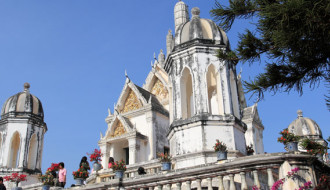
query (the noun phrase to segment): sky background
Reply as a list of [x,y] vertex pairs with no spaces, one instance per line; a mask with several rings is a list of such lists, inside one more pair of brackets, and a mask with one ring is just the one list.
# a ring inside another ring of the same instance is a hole
[[[154,51],[157,56],[161,48],[166,52],[166,36],[169,29],[174,30],[173,8],[177,0],[167,0],[163,1],[147,0],[140,1],[130,0],[51,0],[47,1],[37,0],[22,1],[12,0],[0,0],[0,106],[4,103],[9,97],[23,90],[23,84],[28,81],[31,85],[30,92],[39,98],[43,105],[48,130],[45,136],[42,166],[43,173],[53,162],[64,162],[68,171],[68,180],[67,187],[74,183],[71,173],[78,168],[81,157],[96,148],[102,131],[103,135],[107,129],[105,119],[109,107],[113,113],[113,105],[117,101],[125,82],[125,68],[132,81],[141,87],[151,69],[150,63],[153,59]],[[322,82],[313,91],[306,85],[302,97],[292,90],[289,94],[285,92],[275,94],[265,93],[265,99],[258,103],[259,114],[265,127],[264,134],[264,148],[267,153],[284,151],[283,145],[277,142],[278,133],[296,119],[298,109],[302,109],[304,116],[311,118],[318,123],[322,130],[324,139],[330,136],[329,121],[329,112],[325,104],[324,95],[327,90]],[[232,47],[236,47],[239,32],[243,32],[247,28],[254,28],[253,24],[256,20],[240,20],[234,24],[233,28],[227,33]],[[197,6],[201,9],[201,18],[211,18],[209,12],[214,6],[214,0],[184,0],[190,9]],[[237,64],[237,71],[243,70],[242,75],[243,80],[251,79],[265,68],[263,62],[251,65],[245,64]],[[248,98],[252,95],[247,93],[248,105],[252,106],[257,97]],[[229,2],[221,0],[224,4]]]

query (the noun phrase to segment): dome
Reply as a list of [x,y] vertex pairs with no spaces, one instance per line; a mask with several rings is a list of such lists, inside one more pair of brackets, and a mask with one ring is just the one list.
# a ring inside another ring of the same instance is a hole
[[320,128],[317,123],[313,120],[309,118],[303,117],[302,111],[300,110],[297,111],[298,116],[296,120],[295,120],[289,125],[288,130],[293,133],[300,136],[318,137],[322,138],[322,133]]
[[31,115],[39,117],[43,120],[44,115],[42,105],[40,100],[35,96],[31,94],[30,95],[29,89],[30,87],[29,83],[25,83],[24,86],[24,91],[20,92],[15,95],[11,96],[4,104],[1,111],[1,119],[5,118],[6,117],[12,117],[29,116]]
[[215,24],[212,20],[200,18],[199,13],[200,15],[200,9],[196,7],[194,7],[191,11],[192,16],[191,20],[179,26],[176,32],[175,43],[175,45],[177,45],[196,39],[214,40],[213,44],[224,45],[228,46],[229,48],[229,42],[225,32]]

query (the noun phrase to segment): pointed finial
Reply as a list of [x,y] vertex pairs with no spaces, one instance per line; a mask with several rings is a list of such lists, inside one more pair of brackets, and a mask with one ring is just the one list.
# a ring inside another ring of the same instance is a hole
[[298,117],[303,117],[303,113],[302,110],[298,110],[297,113]]
[[171,35],[172,34],[172,30],[170,28],[168,31],[168,35]]
[[108,116],[111,116],[112,115],[111,112],[110,108],[108,108]]
[[29,91],[30,85],[27,81],[25,84],[24,82],[24,91],[26,91],[24,92]]
[[104,138],[103,137],[103,135],[101,131],[100,133],[100,139]]
[[153,54],[155,61],[156,59],[156,53],[154,51],[154,56]]
[[125,68],[125,77],[128,78],[127,72]]
[[153,67],[153,63],[151,59],[151,67]]

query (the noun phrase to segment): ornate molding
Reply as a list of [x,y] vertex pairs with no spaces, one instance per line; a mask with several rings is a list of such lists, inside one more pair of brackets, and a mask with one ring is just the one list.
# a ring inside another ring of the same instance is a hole
[[142,106],[135,93],[131,90],[130,91],[128,95],[124,104],[124,107],[121,112],[124,113],[131,111],[136,110],[142,107]]

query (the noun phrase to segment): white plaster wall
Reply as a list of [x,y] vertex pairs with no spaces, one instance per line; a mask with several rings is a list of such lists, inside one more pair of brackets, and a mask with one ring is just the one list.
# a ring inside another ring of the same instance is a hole
[[246,144],[245,137],[244,133],[240,130],[236,129],[238,128],[233,128],[234,132],[234,138],[236,150],[239,150],[241,153],[246,154]]
[[169,144],[167,138],[167,134],[169,130],[169,118],[159,113],[157,113],[153,116],[155,116],[155,121],[154,126],[156,137],[156,141],[154,142],[156,147],[156,152],[163,152],[165,146],[169,147]]
[[[202,130],[200,126],[196,126],[188,129],[178,131],[174,134],[170,141],[171,141],[171,153],[173,155],[178,155],[187,154],[189,153],[201,151],[203,148],[203,142],[201,132],[202,134]],[[173,151],[172,149],[173,147],[174,149]],[[174,138],[172,141],[173,136]],[[175,145],[172,144],[174,143]]]
[[216,139],[218,139],[226,144],[228,148],[228,150],[235,150],[235,141],[233,127],[231,126],[204,126],[205,135],[205,139],[206,149],[209,150],[214,150],[213,147],[215,145],[216,141]]
[[138,131],[142,134],[147,136],[149,135],[147,127],[146,115],[145,114],[141,114],[143,115],[140,115],[130,118],[131,124],[132,122],[133,127],[135,126],[137,130]]
[[126,159],[125,152],[124,148],[127,148],[128,146],[128,141],[120,141],[120,143],[112,144],[113,145],[112,148],[113,154],[109,156],[112,156],[116,162],[117,161],[118,161],[122,159],[125,161]]

